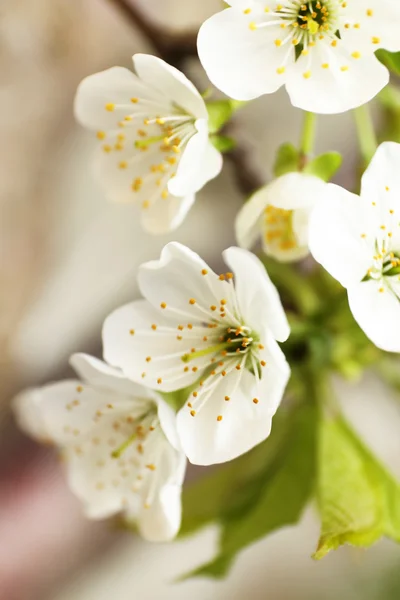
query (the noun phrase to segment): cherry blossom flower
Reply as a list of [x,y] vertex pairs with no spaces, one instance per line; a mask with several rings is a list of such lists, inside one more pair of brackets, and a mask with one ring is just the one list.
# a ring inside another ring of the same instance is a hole
[[308,224],[312,208],[322,195],[326,185],[322,180],[316,177],[299,173],[289,173],[276,179],[256,192],[244,205],[236,218],[236,237],[240,247],[251,248],[260,237],[266,254],[271,256],[282,262],[295,261],[305,257],[308,253]]
[[222,156],[209,141],[208,114],[204,100],[190,81],[179,71],[158,58],[148,55],[138,54],[133,57],[136,74],[125,68],[115,67],[88,77],[81,82],[75,100],[75,115],[82,125],[97,132],[99,147],[95,163],[96,174],[110,199],[119,202],[137,202],[140,206],[143,227],[151,233],[160,234],[178,227],[194,202],[195,194],[211,179],[218,175],[222,167]]
[[276,341],[285,341],[289,334],[289,327],[277,292],[260,261],[248,251],[232,247],[224,252],[224,259],[233,271],[217,276],[196,253],[177,243],[170,243],[163,249],[160,260],[141,265],[138,281],[145,300],[136,301],[117,310],[106,319],[103,332],[104,356],[109,363],[121,368],[126,377],[155,389],[167,392],[192,386],[186,402],[178,414],[178,431],[183,449],[192,463],[205,465],[231,460],[264,440],[270,433],[272,418],[280,403],[289,375],[289,367]]
[[385,142],[378,149],[362,179],[361,195],[357,196],[335,185],[329,184],[323,199],[315,206],[310,223],[310,249],[316,260],[347,289],[350,307],[356,321],[375,345],[386,351],[400,352],[400,144]]
[[127,520],[136,524],[141,535],[152,542],[172,539],[179,530],[181,518],[181,488],[185,472],[186,458],[180,449],[176,431],[176,417],[172,410],[158,394],[125,379],[119,371],[92,357],[77,353],[71,359],[71,364],[84,381],[68,380],[24,392],[16,398],[14,406],[17,418],[22,428],[36,439],[51,441],[61,447],[66,464],[70,488],[84,504],[87,517],[101,519],[123,511]]
[[397,32],[400,19],[400,3],[396,0],[311,0],[307,2],[300,0],[228,0],[230,7],[213,16],[202,25],[198,39],[198,50],[201,61],[211,81],[220,89],[233,98],[240,100],[250,100],[264,94],[273,93],[285,84],[293,105],[308,111],[319,113],[338,113],[352,109],[370,101],[389,81],[389,72],[378,60],[374,54],[377,49],[384,48],[390,51],[400,51],[400,37]]

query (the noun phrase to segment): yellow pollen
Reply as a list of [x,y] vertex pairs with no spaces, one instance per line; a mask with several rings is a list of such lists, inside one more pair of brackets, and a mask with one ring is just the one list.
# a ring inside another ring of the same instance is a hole
[[165,302],[162,302],[160,305],[160,306],[162,309],[166,309],[167,306]]
[[99,140],[103,140],[106,136],[106,133],[103,131],[98,131],[96,135]]
[[114,111],[115,107],[115,104],[113,103],[107,103],[105,106],[105,110],[109,111],[110,112]]
[[218,422],[222,421],[223,418],[222,415],[218,415],[217,417],[217,421],[220,421]]

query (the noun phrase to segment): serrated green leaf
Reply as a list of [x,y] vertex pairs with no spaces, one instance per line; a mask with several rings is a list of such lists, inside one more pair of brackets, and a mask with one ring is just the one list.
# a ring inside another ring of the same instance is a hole
[[221,100],[211,101],[206,103],[209,119],[208,125],[210,134],[219,132],[222,128],[232,117],[237,110],[247,103],[228,99]]
[[[300,518],[313,490],[315,474],[317,408],[311,404],[297,408],[286,421],[284,434],[280,434],[280,439],[275,439],[275,447],[269,457],[268,450],[268,441],[259,447],[259,452],[265,452],[266,463],[262,463],[250,474],[236,469],[233,462],[225,493],[220,495],[219,511],[219,521],[221,525],[221,535],[218,555],[211,561],[192,572],[187,576],[223,577],[238,553],[247,546],[281,527],[296,523]],[[210,486],[210,494],[215,493]]]
[[290,172],[298,171],[300,159],[300,155],[298,151],[293,144],[285,143],[279,147],[277,152],[273,169],[274,175],[278,177]]
[[400,542],[400,485],[371,453],[342,418],[322,422],[321,429],[317,497],[322,521],[320,541],[313,558],[320,559],[330,551],[344,544],[350,544],[367,548],[384,535]]
[[218,151],[222,153],[226,153],[230,151],[236,147],[236,141],[232,137],[219,135],[210,135],[210,141]]
[[400,76],[400,52],[390,52],[383,49],[379,49],[376,53],[378,60],[382,63],[393,73]]
[[337,152],[328,152],[317,157],[307,163],[303,170],[304,174],[314,175],[325,181],[329,182],[339,169],[342,163],[342,156]]

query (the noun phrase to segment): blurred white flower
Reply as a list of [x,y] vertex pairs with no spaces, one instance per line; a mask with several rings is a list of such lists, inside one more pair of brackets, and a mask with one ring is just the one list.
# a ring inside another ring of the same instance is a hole
[[151,541],[169,540],[177,534],[181,520],[181,488],[184,478],[186,459],[179,446],[176,430],[176,417],[171,408],[156,394],[125,379],[119,371],[90,356],[76,353],[71,359],[71,363],[84,382],[69,380],[26,391],[15,399],[14,408],[19,425],[34,438],[49,440],[61,447],[66,463],[70,488],[84,504],[87,516],[94,519],[106,518],[123,510],[127,519],[137,524],[140,535]]
[[357,322],[371,340],[379,347],[387,351],[400,352],[400,144],[385,142],[378,149],[362,179],[361,195],[357,196],[335,185],[329,184],[323,198],[316,206],[312,214],[310,224],[310,249],[315,258],[347,289],[350,307]]
[[278,3],[261,0],[226,0],[232,6],[213,16],[204,23],[199,31],[198,48],[200,59],[211,81],[226,94],[238,100],[250,100],[264,94],[274,92],[285,84],[293,105],[308,111],[319,113],[339,113],[359,106],[369,101],[389,82],[389,72],[378,60],[373,53],[381,47],[391,51],[400,51],[399,23],[400,19],[400,3],[396,0],[312,0],[308,2],[301,0],[282,0]]
[[271,183],[257,191],[244,205],[236,218],[236,236],[239,246],[250,249],[261,236],[264,252],[282,262],[295,261],[305,257],[308,253],[308,227],[311,211],[323,193],[326,185],[322,180],[316,177],[299,173],[289,173],[276,179]]
[[106,319],[103,332],[105,360],[121,368],[127,377],[165,392],[193,386],[189,398],[178,414],[178,431],[183,449],[192,463],[205,465],[231,460],[264,440],[270,433],[272,418],[280,403],[289,375],[289,367],[276,341],[285,341],[289,334],[289,327],[277,292],[260,261],[248,251],[232,247],[223,253],[234,274],[216,275],[199,256],[180,244],[170,243],[163,249],[160,260],[144,264],[139,271],[139,286],[146,300],[136,301],[117,310]]
[[116,202],[136,202],[141,206],[142,226],[151,233],[161,234],[179,226],[193,203],[197,192],[211,179],[218,175],[222,167],[222,157],[209,140],[208,113],[204,100],[190,81],[179,71],[158,58],[148,55],[138,54],[133,57],[136,74],[123,67],[115,67],[88,77],[81,82],[75,98],[75,116],[87,128],[97,131],[100,146],[95,164],[97,175],[109,197]]

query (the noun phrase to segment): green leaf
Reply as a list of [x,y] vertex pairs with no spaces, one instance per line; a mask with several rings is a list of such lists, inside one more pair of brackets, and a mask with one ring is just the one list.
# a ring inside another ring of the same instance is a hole
[[210,135],[210,140],[216,149],[222,153],[226,153],[234,149],[236,145],[236,141],[231,137],[219,135]]
[[222,128],[232,117],[237,110],[247,103],[228,99],[224,100],[211,101],[206,103],[209,117],[209,131],[211,134],[219,132]]
[[290,172],[298,171],[299,167],[300,157],[299,151],[295,147],[295,146],[289,143],[285,143],[279,147],[277,153],[273,169],[274,175],[278,177]]
[[322,521],[321,537],[314,558],[321,559],[330,551],[344,544],[367,547],[385,535],[400,542],[400,485],[369,451],[342,417],[322,422],[321,429],[317,498]]
[[319,156],[307,163],[304,168],[303,172],[307,174],[316,176],[325,181],[329,182],[339,169],[342,163],[342,156],[337,152],[329,152]]
[[[229,465],[221,479],[215,479],[204,482],[201,488],[192,489],[192,502],[197,496],[197,512],[195,517],[190,519],[188,528],[188,516],[184,514],[184,528],[193,530],[209,521],[211,515],[218,518],[221,525],[219,551],[214,560],[200,567],[187,576],[223,577],[238,553],[248,545],[276,530],[284,526],[297,523],[313,491],[315,472],[317,409],[312,405],[300,407],[285,417],[277,428],[274,420],[273,431],[276,430],[271,438],[247,455]],[[214,503],[213,508],[203,507],[208,513],[204,519],[199,513],[202,503],[207,505],[209,501]]]
[[400,52],[395,52],[393,53],[383,49],[381,49],[376,52],[376,55],[380,62],[384,64],[391,72],[397,75],[400,75]]

